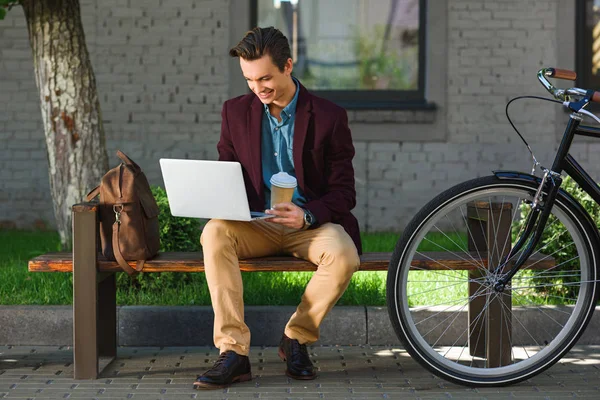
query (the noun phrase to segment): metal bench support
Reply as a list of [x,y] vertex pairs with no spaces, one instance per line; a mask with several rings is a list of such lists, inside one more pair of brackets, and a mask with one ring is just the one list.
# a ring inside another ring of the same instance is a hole
[[[488,292],[480,283],[472,281],[483,276],[482,271],[469,271],[469,295],[470,299],[468,312],[469,328],[469,351],[472,356],[479,357],[486,360],[486,366],[490,368],[503,366],[511,364],[512,344],[512,321],[511,306],[512,298],[510,290],[506,290],[500,295],[480,295]],[[468,246],[470,251],[475,251],[481,253],[487,252],[487,266],[493,268],[497,266],[502,258],[507,255],[511,248],[512,203],[494,203],[478,202],[468,204],[468,222],[469,228],[473,235],[469,235]]]
[[97,273],[97,251],[98,247],[97,230],[97,208],[93,206],[75,205],[73,209],[73,303],[74,379],[97,379],[99,372],[99,357],[116,357],[117,338],[116,333],[116,289],[114,273],[102,274]]

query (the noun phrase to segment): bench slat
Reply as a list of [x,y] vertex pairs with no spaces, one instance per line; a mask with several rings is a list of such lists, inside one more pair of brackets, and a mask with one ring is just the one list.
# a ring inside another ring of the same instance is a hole
[[[162,253],[145,263],[143,272],[204,272],[203,254],[199,252],[171,252],[169,253]],[[288,256],[277,256],[239,260],[241,271],[315,271],[317,266],[307,261]],[[29,261],[29,272],[72,272],[72,253],[49,253],[34,258]],[[361,256],[361,270],[386,270],[392,253],[369,253]],[[108,261],[99,256],[98,261],[100,272],[118,272],[123,270],[115,261]],[[134,267],[135,262],[129,264]]]
[[[487,269],[487,252],[482,252],[481,257],[475,252],[455,254],[446,252],[422,252],[413,258],[411,270],[466,270],[473,271],[479,269],[482,265]],[[556,261],[553,257],[538,253],[531,256],[524,265],[524,268],[538,270],[550,269],[556,265]]]
[[[198,252],[170,252],[160,254],[153,259],[146,262],[143,271],[148,272],[204,272],[202,253]],[[465,261],[463,254],[459,256],[446,252],[424,252],[413,259],[413,268],[427,270],[477,270],[477,264],[487,264],[487,260],[482,263],[476,254],[470,254],[474,258]],[[288,256],[268,257],[240,260],[239,264],[242,271],[316,271],[316,266],[307,261]],[[36,257],[29,261],[29,272],[72,272],[72,253],[49,253]],[[362,254],[360,270],[365,271],[386,271],[392,254],[388,252],[377,253],[373,252]],[[554,258],[538,254],[529,260],[525,267],[535,269],[548,269],[556,265]],[[116,262],[106,260],[99,256],[99,272],[118,272],[122,270]],[[130,263],[133,267],[135,262]],[[485,260],[486,255],[482,254]]]

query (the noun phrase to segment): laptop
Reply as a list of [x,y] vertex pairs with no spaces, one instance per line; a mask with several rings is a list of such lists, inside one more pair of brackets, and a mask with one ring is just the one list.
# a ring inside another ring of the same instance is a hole
[[182,217],[248,221],[275,217],[263,212],[251,212],[249,206],[243,178],[242,169],[239,162],[180,159],[167,159],[163,158],[159,160],[165,187],[172,216]]

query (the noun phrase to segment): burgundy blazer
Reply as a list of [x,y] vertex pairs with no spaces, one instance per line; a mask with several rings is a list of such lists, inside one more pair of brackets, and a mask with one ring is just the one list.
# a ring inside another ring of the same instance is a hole
[[[362,251],[358,222],[350,212],[356,205],[355,181],[352,160],[355,152],[345,110],[329,101],[310,94],[307,89],[300,85],[295,121],[293,145],[293,158],[298,184],[307,200],[304,207],[312,212],[320,225],[329,222],[340,224],[353,240],[360,255]],[[225,101],[222,110],[221,136],[217,146],[220,161],[238,161],[242,167],[249,204],[252,211],[263,211],[265,202],[261,158],[261,132],[264,107],[254,92]]]

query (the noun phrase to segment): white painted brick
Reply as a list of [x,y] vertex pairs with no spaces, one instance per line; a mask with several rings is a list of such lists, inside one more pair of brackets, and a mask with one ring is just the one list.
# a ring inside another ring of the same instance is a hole
[[503,19],[511,20],[511,21],[515,20],[519,20],[525,18],[527,18],[527,13],[524,13],[516,10],[514,11],[494,11],[493,14],[493,18],[498,20]]
[[513,20],[512,22],[511,20],[512,27],[516,29],[542,29],[542,21],[540,20]]
[[369,151],[378,152],[395,152],[399,150],[400,146],[400,144],[396,142],[372,142],[374,143],[369,143],[368,147]]
[[402,190],[405,191],[426,191],[432,188],[434,183],[430,180],[426,180],[422,179],[421,180],[409,181],[402,182]]
[[415,162],[419,162],[426,161],[427,159],[427,154],[425,153],[411,153],[409,157],[410,161]]

